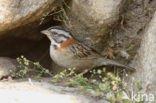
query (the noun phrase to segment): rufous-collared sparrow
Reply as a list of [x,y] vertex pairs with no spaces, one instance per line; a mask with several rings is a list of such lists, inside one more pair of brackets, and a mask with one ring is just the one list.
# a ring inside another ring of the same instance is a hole
[[113,60],[107,59],[101,55],[91,48],[85,45],[74,38],[70,32],[66,29],[62,27],[58,26],[54,26],[40,32],[44,34],[49,38],[51,42],[50,49],[50,55],[53,61],[60,66],[67,68],[75,68],[79,71],[81,72],[87,70],[85,69],[89,69],[105,65],[114,65],[122,67],[127,69],[130,70],[134,71],[135,69],[131,67],[124,65]]

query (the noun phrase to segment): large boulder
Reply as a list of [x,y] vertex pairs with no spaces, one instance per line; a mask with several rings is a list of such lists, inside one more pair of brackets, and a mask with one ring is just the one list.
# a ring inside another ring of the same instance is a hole
[[133,63],[137,69],[138,70],[134,73],[128,76],[128,83],[132,85],[129,85],[129,89],[135,93],[139,92],[138,91],[138,88],[137,90],[136,86],[140,86],[144,89],[141,90],[143,94],[147,94],[145,95],[149,96],[151,95],[156,96],[155,92],[156,90],[156,81],[155,77],[156,71],[156,44],[155,46],[156,42],[156,11],[152,19],[144,31],[143,36],[141,43],[141,47],[140,47],[136,56],[135,55],[134,63]]
[[[0,3],[0,34],[1,35],[5,34],[1,32],[3,32],[19,27],[23,25],[25,25],[35,21],[41,19],[41,17],[47,13],[48,13],[53,10],[54,6],[55,8],[54,1],[56,0],[41,0],[37,2],[35,1],[37,0],[1,0]],[[16,35],[16,33],[13,34]]]
[[112,30],[112,29],[117,22],[119,18],[119,12],[121,0],[116,0],[118,1],[112,0],[73,0],[72,1],[68,10],[67,11],[67,17],[66,21],[67,21],[65,25],[73,31],[73,35],[78,39],[82,41],[88,45],[92,46],[94,48],[99,51],[102,51],[106,43],[106,39],[110,34]]

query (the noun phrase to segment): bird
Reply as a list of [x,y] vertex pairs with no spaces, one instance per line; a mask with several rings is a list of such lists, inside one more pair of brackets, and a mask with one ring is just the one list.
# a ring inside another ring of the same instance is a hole
[[107,65],[112,65],[121,67],[126,69],[130,71],[135,71],[135,68],[125,65],[113,60],[109,59],[106,58],[99,53],[97,51],[81,42],[75,38],[69,30],[61,26],[53,26],[41,31],[41,33],[46,35],[49,39],[51,41],[50,48],[50,56],[53,61],[58,65],[65,68],[76,68],[77,73],[78,72],[82,72],[86,70],[90,70],[90,69]]

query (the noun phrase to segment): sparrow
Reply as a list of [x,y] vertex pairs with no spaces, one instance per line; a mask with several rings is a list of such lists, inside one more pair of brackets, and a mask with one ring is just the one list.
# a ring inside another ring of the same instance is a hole
[[65,28],[64,28],[60,26],[53,26],[45,30],[41,31],[41,33],[46,35],[50,40],[51,41],[50,50],[50,56],[53,61],[60,66],[61,66],[65,68],[76,68],[76,69],[78,72],[82,72],[87,69],[90,70],[90,69],[106,65],[113,65],[117,66],[122,67],[131,71],[135,71],[135,69],[131,67],[125,65],[117,62],[113,60],[105,58],[105,57],[101,55],[93,49],[89,47],[81,42],[74,38],[70,31]]

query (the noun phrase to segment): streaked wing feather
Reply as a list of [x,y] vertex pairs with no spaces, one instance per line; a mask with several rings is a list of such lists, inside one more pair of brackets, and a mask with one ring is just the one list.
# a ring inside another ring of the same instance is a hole
[[71,50],[74,54],[75,57],[81,59],[95,59],[96,58],[101,56],[96,52],[96,51],[91,48],[90,48],[83,44],[79,42],[76,42],[73,46],[72,44]]
[[117,62],[113,60],[107,59],[103,57],[94,50],[91,48],[90,48],[83,44],[79,42],[75,42],[77,43],[73,43],[75,44],[71,46],[71,50],[74,54],[74,56],[78,59],[85,59],[89,60],[93,59],[97,59],[95,65],[92,67],[96,67],[104,65],[115,65],[121,67],[123,67],[129,70],[135,71],[135,68],[130,67],[123,64]]

